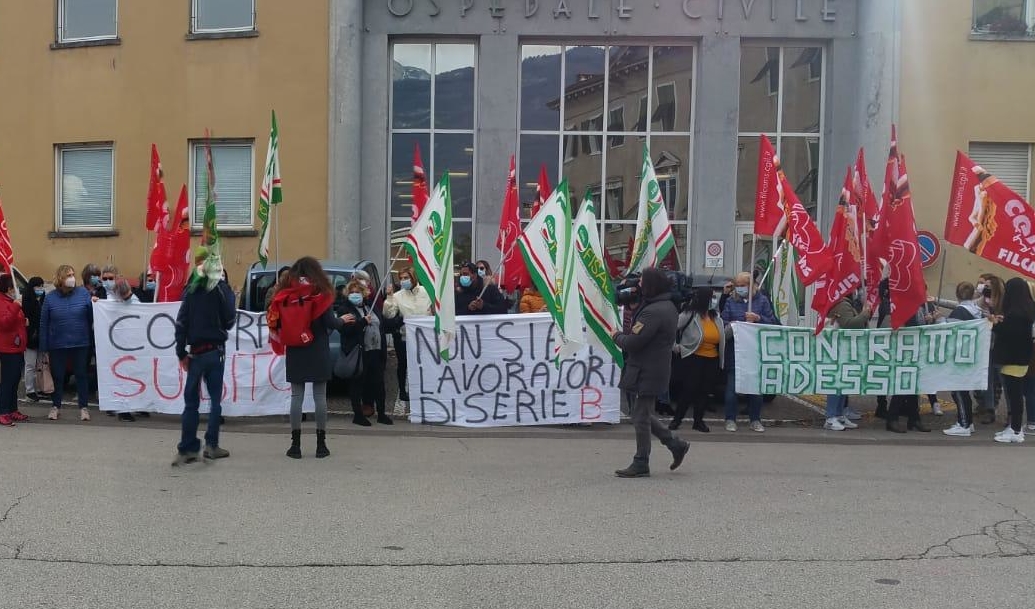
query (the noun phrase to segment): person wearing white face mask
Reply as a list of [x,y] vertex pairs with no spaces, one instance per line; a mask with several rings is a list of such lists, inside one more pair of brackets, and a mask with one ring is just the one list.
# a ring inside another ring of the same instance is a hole
[[77,390],[77,401],[82,422],[91,420],[88,409],[89,386],[88,367],[92,319],[92,301],[90,293],[83,286],[77,286],[74,269],[68,265],[61,265],[56,271],[54,280],[55,290],[48,295],[43,304],[40,321],[39,349],[44,360],[49,363],[55,389],[52,395],[52,408],[47,419],[57,420],[61,410],[66,368],[67,364],[71,362]]
[[29,279],[27,288],[22,294],[22,309],[28,321],[27,334],[27,348],[25,352],[25,364],[24,377],[26,396],[29,400],[36,402],[50,396],[39,391],[36,385],[36,372],[39,342],[40,316],[42,306],[45,296],[44,282],[41,277],[35,276]]
[[[383,309],[384,319],[389,320],[398,320],[400,324],[408,317],[428,316],[432,314],[432,304],[430,298],[422,286],[416,284],[413,268],[404,268],[398,275],[400,291],[396,291],[390,281],[386,287],[386,297]],[[397,377],[399,389],[399,401],[408,402],[409,398],[407,382],[407,345],[404,327],[400,327],[399,333],[393,338],[397,360]]]
[[[736,322],[771,324],[778,324],[771,302],[768,297],[756,290],[752,293],[751,288],[751,275],[745,271],[734,277],[734,294],[726,300],[721,315],[722,319],[729,324]],[[725,430],[732,433],[737,430],[736,419],[738,407],[735,385],[735,376],[736,364],[732,325],[725,325],[725,368],[727,379],[725,393]],[[762,395],[757,395],[747,395],[750,426],[754,432],[765,432],[761,419]],[[755,362],[749,362],[744,365],[755,365]]]

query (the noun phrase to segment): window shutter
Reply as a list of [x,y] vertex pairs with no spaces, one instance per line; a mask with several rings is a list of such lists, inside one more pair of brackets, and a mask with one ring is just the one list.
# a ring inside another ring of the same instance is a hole
[[972,142],[969,147],[969,155],[972,160],[993,175],[1029,202],[1029,173],[1031,144],[979,142]]
[[[215,186],[217,221],[219,227],[253,228],[252,211],[252,144],[211,144],[213,162],[215,174]],[[194,185],[193,226],[199,227],[203,218],[206,201],[206,165],[204,144],[197,142],[194,146]]]
[[113,151],[110,147],[102,149],[64,149],[60,151],[61,181],[61,204],[59,228],[64,229],[89,228],[111,228],[113,224],[112,203],[112,189]]

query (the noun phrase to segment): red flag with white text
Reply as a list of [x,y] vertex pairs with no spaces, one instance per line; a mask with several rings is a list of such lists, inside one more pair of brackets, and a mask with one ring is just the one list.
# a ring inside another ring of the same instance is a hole
[[780,169],[780,161],[768,137],[764,134],[759,136],[759,157],[756,190],[754,229],[754,235],[777,236],[781,233],[785,225],[785,201],[778,186]]
[[883,265],[880,255],[884,250],[880,241],[881,236],[878,232],[880,207],[874,193],[866,171],[864,150],[860,148],[853,170],[852,194],[858,218],[860,244],[864,245],[863,250],[865,267],[863,271],[866,289],[866,302],[874,311],[879,303],[879,284],[882,277]]
[[[922,273],[921,258],[904,155],[899,155],[897,160],[889,159],[889,175],[898,176],[893,186],[889,183],[881,213],[881,228],[885,249],[882,256],[887,262],[891,309],[891,323],[893,329],[898,329],[916,314],[927,298],[926,284]],[[893,142],[893,152],[897,151]]]
[[157,231],[159,222],[163,221],[167,213],[167,195],[163,180],[164,175],[156,145],[152,143],[151,154],[150,175],[145,222],[145,228],[149,231]]
[[188,279],[191,269],[189,257],[190,247],[190,222],[187,191],[185,184],[181,190],[175,211],[166,221],[158,224],[158,234],[152,251],[150,263],[151,270],[157,274],[155,302],[174,302],[179,301]]
[[14,261],[13,246],[10,237],[5,215],[3,210],[2,201],[0,201],[0,263],[2,263],[5,271],[10,275]]
[[804,287],[815,282],[831,268],[833,261],[820,232],[812,218],[801,203],[782,170],[778,170],[777,174],[781,197],[785,203],[785,236],[799,256],[794,265]]
[[516,175],[515,160],[513,155],[510,160],[510,167],[508,176],[507,189],[502,211],[496,245],[503,257],[497,280],[500,286],[509,290],[513,290],[531,286],[531,279],[520,252],[516,246],[518,236],[522,233],[520,218],[520,207]]
[[1035,278],[1035,210],[1019,195],[982,167],[976,164],[962,152],[958,151],[944,236],[947,241],[965,248],[972,253],[999,264],[1013,271]]
[[550,184],[545,164],[541,164],[540,173],[537,185],[536,198],[532,204],[530,217],[535,217],[541,207],[546,200],[552,194],[552,188]]
[[423,167],[419,145],[416,141],[414,145],[413,176],[411,207],[412,209],[411,224],[416,221],[429,198],[425,172]]
[[816,329],[817,333],[822,329],[831,308],[841,300],[859,288],[861,284],[861,256],[857,216],[857,210],[852,201],[853,172],[849,167],[831,228],[830,237],[827,247],[832,257],[831,270],[816,281],[812,307],[819,315],[819,322]]

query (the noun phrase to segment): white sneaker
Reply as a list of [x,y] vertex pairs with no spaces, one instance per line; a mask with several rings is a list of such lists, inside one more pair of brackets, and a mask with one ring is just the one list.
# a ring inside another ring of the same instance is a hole
[[1008,433],[1013,434],[1012,427],[1008,426],[1003,430],[995,433],[995,437],[997,438],[1003,435]]
[[728,432],[736,432],[737,430],[737,426],[735,421],[731,421],[727,420],[725,424],[725,430]]
[[1026,431],[1029,432],[1035,433],[1035,424],[1029,423],[1026,428]]
[[1012,429],[1008,429],[1003,432],[995,436],[994,441],[1002,443],[1024,443],[1024,432],[1016,433]]
[[761,433],[765,431],[765,428],[761,422],[756,420],[750,423],[750,427],[752,431]]
[[937,403],[932,404],[932,411],[935,416],[941,416],[945,415],[939,403],[935,402]]
[[853,422],[846,416],[842,416],[836,420],[846,429],[854,429],[858,428],[858,424]]
[[845,419],[853,421],[860,420],[864,417],[862,414],[847,406],[843,414]]
[[943,430],[944,434],[949,436],[964,437],[970,437],[974,431],[973,426],[967,427],[963,427],[956,423],[950,428]]
[[844,425],[836,418],[828,418],[824,425],[824,429],[828,430],[837,431],[842,431],[846,429]]

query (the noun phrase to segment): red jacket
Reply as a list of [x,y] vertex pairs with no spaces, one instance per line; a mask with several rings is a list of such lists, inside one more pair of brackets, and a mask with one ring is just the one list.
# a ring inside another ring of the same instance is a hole
[[20,305],[5,294],[0,294],[0,353],[9,354],[23,353],[27,347],[27,321]]

